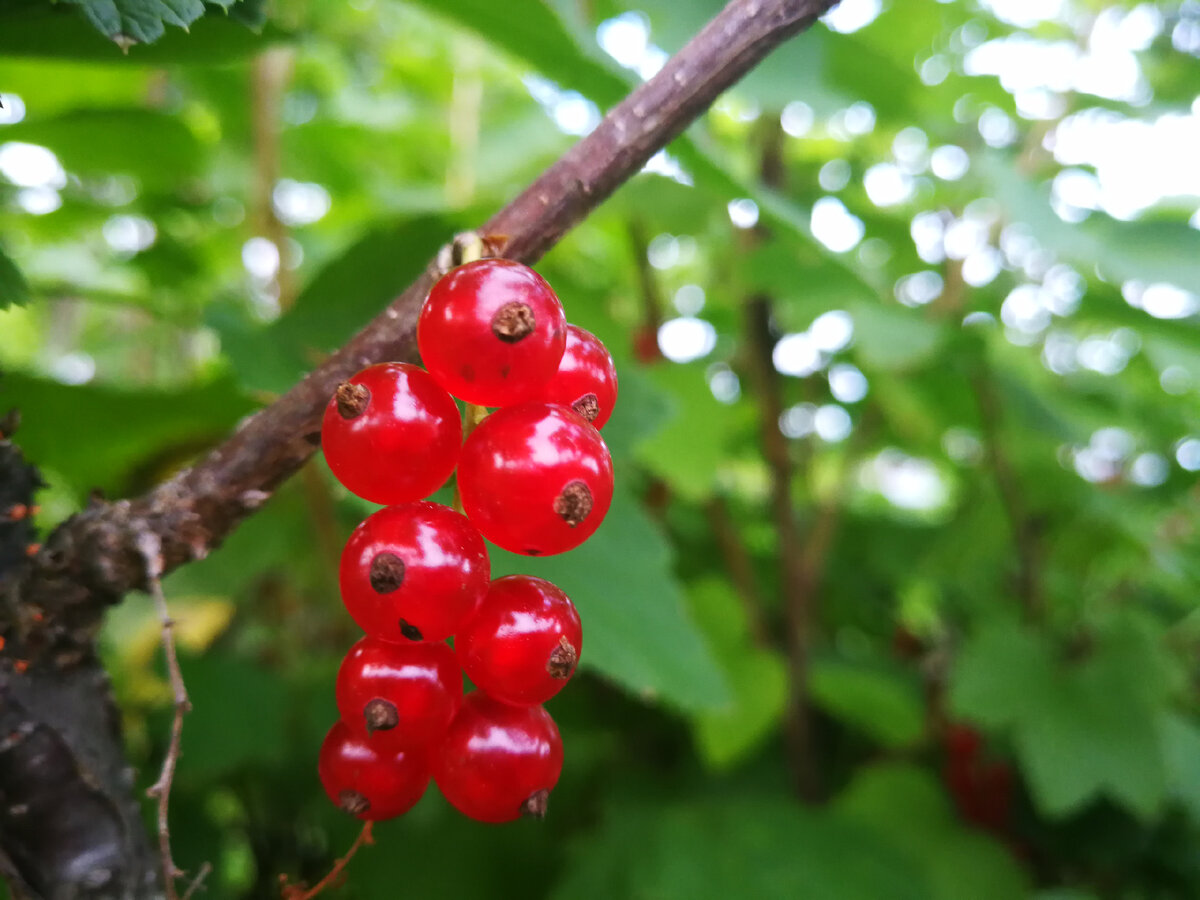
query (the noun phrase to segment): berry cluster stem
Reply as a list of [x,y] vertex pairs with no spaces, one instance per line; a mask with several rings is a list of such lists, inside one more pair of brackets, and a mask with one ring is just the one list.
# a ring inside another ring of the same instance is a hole
[[[464,441],[473,431],[489,414],[488,408],[474,404],[464,403],[462,434]],[[464,512],[460,493],[456,483],[453,499],[452,508],[461,514]]]
[[358,850],[365,845],[370,845],[374,843],[372,834],[373,822],[367,820],[363,826],[358,836],[345,855],[335,861],[330,871],[315,885],[311,888],[306,888],[300,885],[294,885],[287,883],[286,876],[281,876],[282,881],[281,896],[284,900],[310,900],[335,883]]

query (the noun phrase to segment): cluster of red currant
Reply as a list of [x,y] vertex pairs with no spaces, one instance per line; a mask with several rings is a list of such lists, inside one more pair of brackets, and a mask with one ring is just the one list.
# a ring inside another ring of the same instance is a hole
[[[321,437],[327,461],[341,484],[365,499],[385,506],[356,527],[341,557],[340,586],[346,609],[367,634],[346,655],[335,683],[339,718],[321,747],[318,772],[331,801],[363,820],[375,821],[401,815],[419,800],[432,776],[449,802],[469,817],[492,823],[543,813],[564,761],[559,731],[541,704],[559,692],[576,669],[582,638],[579,616],[566,593],[543,579],[518,574],[493,580],[484,538],[515,553],[536,556],[568,551],[592,535],[608,511],[614,485],[610,454],[598,431],[610,416],[618,389],[611,356],[594,335],[566,323],[562,306],[548,284],[531,269],[508,259],[482,259],[454,268],[434,285],[418,320],[418,347],[427,369],[393,362],[369,367],[338,387],[325,412]],[[423,499],[439,489],[457,469],[457,493],[463,513]],[[465,402],[468,436],[452,395]],[[463,697],[463,670],[478,689]]]

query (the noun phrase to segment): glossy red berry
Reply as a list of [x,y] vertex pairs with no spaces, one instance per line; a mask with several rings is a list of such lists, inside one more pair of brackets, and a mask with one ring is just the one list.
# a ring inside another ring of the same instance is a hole
[[582,645],[582,630],[579,616],[572,602],[563,591],[548,581],[528,575],[513,575],[494,580],[485,599],[456,637],[455,650],[464,670],[476,687],[494,699],[510,704],[528,706],[543,703],[558,693],[575,671]]
[[423,499],[443,485],[455,468],[462,439],[462,429],[458,409],[452,398],[428,373],[416,366],[400,363],[388,363],[370,366],[340,385],[325,410],[321,438],[326,460],[337,479],[348,489],[362,498],[383,505]]
[[321,747],[318,760],[318,774],[328,796],[335,805],[362,820],[377,821],[393,818],[406,812],[421,798],[429,783],[428,759],[424,751],[405,751],[373,745],[365,736],[357,736],[340,720],[329,731]]
[[342,719],[356,735],[372,737],[372,746],[402,749],[414,749],[432,745],[447,729],[462,700],[463,678],[452,649],[443,642],[409,642],[401,645],[365,636],[353,646],[344,659],[338,673],[335,690],[338,708]]
[[462,708],[452,723],[433,762],[434,779],[447,800],[465,815],[482,822],[501,823],[526,815],[542,818],[545,814],[549,793],[557,783],[563,763],[562,742],[554,721],[542,707],[517,707],[504,704],[477,691],[466,697]]
[[502,408],[486,418],[469,436],[462,449],[456,481],[466,515],[487,539],[512,552],[534,556],[561,553],[582,543],[599,527],[611,503],[613,480],[611,457],[600,434],[580,416],[564,406],[536,402]]
[[364,520],[351,535],[342,554],[340,569],[341,596],[349,613],[368,635],[392,642],[443,640],[456,632],[486,594],[490,578],[490,565],[484,543],[475,527],[466,518],[447,507],[428,501],[385,507]]
[[617,399],[617,376],[613,360],[604,344],[591,333],[575,325],[568,325],[565,350],[556,373],[533,399],[564,405],[572,408],[599,430],[608,421]]
[[561,303],[544,279],[527,266],[508,259],[482,259],[453,269],[432,287],[418,321],[418,347],[425,366],[443,388],[465,401],[484,406],[503,406],[531,398],[554,374],[565,349],[566,323]]

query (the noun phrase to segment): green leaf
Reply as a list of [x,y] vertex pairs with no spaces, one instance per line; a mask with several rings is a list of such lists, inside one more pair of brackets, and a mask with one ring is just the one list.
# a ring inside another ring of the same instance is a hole
[[918,867],[931,887],[927,900],[1016,900],[1027,896],[1026,879],[1010,852],[985,835],[963,828],[939,785],[929,773],[905,763],[886,763],[863,769],[834,804],[835,810],[847,819],[875,830],[879,838],[898,848]]
[[739,428],[752,426],[747,416],[753,411],[717,402],[707,384],[702,364],[681,365],[663,364],[647,372],[650,380],[663,392],[672,414],[661,428],[640,443],[636,451],[637,459],[687,499],[698,500],[709,496],[714,488],[717,473],[726,458],[728,447]]
[[[504,574],[527,573],[546,578],[566,591],[578,608],[586,630],[581,665],[599,672],[647,701],[660,701],[689,710],[712,709],[728,702],[729,694],[719,667],[687,613],[683,595],[672,571],[672,553],[662,534],[626,490],[618,487],[611,509],[599,530],[579,548],[558,556],[534,559],[491,548],[493,578]],[[624,481],[618,473],[618,486]]]
[[865,367],[896,372],[913,368],[928,362],[942,346],[947,336],[945,327],[909,309],[876,303],[855,303],[848,306],[854,320],[855,352]]
[[29,287],[23,275],[11,258],[0,248],[0,312],[14,305],[19,306],[26,305],[30,299]]
[[81,7],[89,22],[105,36],[119,42],[152,43],[163,35],[167,24],[185,29],[204,13],[204,3],[200,0],[66,0]]
[[726,580],[709,576],[688,585],[688,598],[693,615],[722,667],[732,692],[729,701],[720,707],[699,713],[693,720],[693,730],[699,751],[707,764],[714,768],[727,768],[749,754],[774,730],[784,711],[788,693],[787,665],[778,652],[758,648],[753,642],[745,607]]
[[18,407],[22,412],[21,443],[28,457],[67,478],[79,498],[95,487],[120,497],[143,486],[136,479],[160,475],[158,468],[182,464],[196,452],[225,435],[253,406],[228,380],[174,391],[132,391],[97,385],[70,386],[15,373],[5,373],[0,376],[0,408]]
[[1101,213],[1093,213],[1081,223],[1071,224],[1060,219],[1050,207],[1048,186],[1033,183],[1017,172],[1010,162],[995,155],[983,155],[975,165],[979,172],[991,183],[996,199],[1008,209],[1012,219],[1027,224],[1041,245],[1061,257],[1089,271],[1095,265],[1108,278],[1117,282],[1134,279],[1150,282],[1169,282],[1184,287],[1200,284],[1200,232],[1183,222],[1143,221],[1119,221]]
[[286,726],[289,710],[288,687],[278,673],[227,654],[211,654],[195,658],[183,657],[180,661],[192,706],[187,722],[185,752],[178,769],[181,780],[202,782],[246,766],[265,766],[278,762],[294,751]]
[[144,184],[156,186],[174,185],[199,171],[202,158],[202,146],[180,117],[164,113],[132,108],[80,110],[45,119],[29,119],[6,128],[5,138],[47,146],[56,153],[67,171],[74,174],[99,176],[122,173],[137,175]]
[[777,795],[758,796],[744,791],[735,799],[668,803],[637,801],[610,802],[599,828],[574,840],[566,874],[550,896],[555,900],[725,900],[732,898],[799,898],[815,900],[929,900],[929,887],[918,869],[870,829],[840,817],[803,808]]
[[[227,15],[206,15],[194,21],[188,31],[169,30],[152,44],[138,43],[123,52],[115,43],[102,39],[86,19],[65,3],[14,8],[0,11],[0,59],[49,58],[103,61],[127,67],[139,64],[214,64],[242,59],[274,43],[291,38],[285,32],[269,26],[263,27],[261,6],[255,11],[256,0],[240,0]],[[93,90],[86,82],[75,81],[74,88],[86,92]]]
[[1200,727],[1193,721],[1175,713],[1166,713],[1160,726],[1170,794],[1173,800],[1186,808],[1193,819],[1200,822]]
[[925,712],[919,687],[897,673],[872,669],[842,661],[820,660],[813,663],[810,672],[810,688],[814,703],[836,718],[864,732],[886,746],[901,747],[915,743],[924,732]]
[[738,654],[727,654],[724,663],[724,672],[733,695],[730,703],[720,709],[700,712],[695,718],[693,725],[699,750],[706,763],[715,769],[726,768],[740,761],[773,733],[784,712],[788,694],[788,680],[787,665],[777,652],[752,649]]
[[1094,637],[1094,645],[1081,662],[1056,661],[1049,640],[1008,623],[984,627],[964,648],[952,677],[950,700],[955,713],[988,726],[1011,729],[1014,746],[1038,807],[1049,817],[1068,816],[1104,794],[1145,818],[1157,813],[1166,797],[1168,784],[1161,729],[1171,680],[1154,638],[1138,620],[1124,619],[1108,625]]
[[614,104],[624,97],[632,85],[631,81],[621,75],[613,64],[601,60],[598,54],[584,50],[554,11],[540,0],[511,0],[501,5],[487,0],[457,0],[452,4],[439,0],[410,0],[443,17],[447,17],[518,59],[525,60],[541,74],[563,88],[576,90],[603,106]]

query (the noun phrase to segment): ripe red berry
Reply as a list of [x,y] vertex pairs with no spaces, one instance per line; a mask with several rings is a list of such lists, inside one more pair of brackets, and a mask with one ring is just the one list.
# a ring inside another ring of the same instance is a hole
[[557,694],[574,673],[581,649],[582,633],[580,618],[573,604],[563,591],[548,581],[528,575],[513,575],[494,580],[483,603],[463,627],[455,641],[456,653],[467,675],[478,688],[494,699],[510,704],[526,706],[542,703]]
[[548,284],[533,270],[513,260],[486,258],[453,269],[433,286],[419,317],[418,346],[424,365],[446,390],[465,401],[484,406],[503,406],[528,399],[555,374],[565,346],[566,326],[562,305]]
[[582,543],[599,527],[611,503],[613,480],[611,457],[600,434],[580,416],[566,407],[543,403],[527,403],[498,410],[483,421],[464,442],[456,480],[464,509],[471,521],[488,540],[512,552],[534,556],[561,553]]
[[572,408],[599,430],[608,421],[617,399],[617,375],[612,358],[604,344],[591,333],[575,325],[568,325],[565,350],[556,373],[533,399],[564,405]]
[[322,428],[322,444],[327,462],[337,479],[348,489],[362,498],[383,505],[423,499],[443,485],[455,468],[463,434],[458,409],[452,398],[428,373],[416,366],[400,363],[386,363],[368,367],[340,385],[326,407]]
[[353,646],[344,659],[338,673],[335,691],[340,716],[356,736],[373,737],[372,746],[402,749],[415,749],[433,744],[447,729],[462,700],[463,678],[452,649],[442,642],[392,643],[365,636]]
[[486,594],[490,578],[490,564],[482,537],[466,518],[447,507],[429,502],[418,502],[384,508],[371,515],[354,530],[343,551],[340,568],[340,584],[343,601],[350,615],[368,635],[394,642],[443,640],[456,632]]
[[557,783],[563,763],[562,742],[554,721],[542,707],[517,707],[504,704],[477,691],[466,697],[462,708],[452,723],[433,763],[434,779],[449,802],[466,815],[482,822],[499,823],[515,820],[524,814],[540,818],[545,815],[549,793]]
[[379,821],[399,816],[415,805],[427,788],[429,779],[428,761],[424,752],[379,747],[367,741],[367,737],[354,735],[344,722],[339,721],[329,731],[321,747],[318,760],[318,773],[326,793],[335,805],[362,820]]

